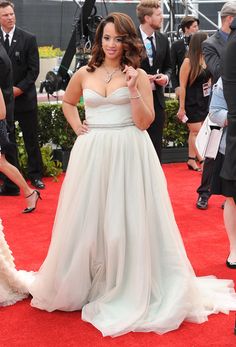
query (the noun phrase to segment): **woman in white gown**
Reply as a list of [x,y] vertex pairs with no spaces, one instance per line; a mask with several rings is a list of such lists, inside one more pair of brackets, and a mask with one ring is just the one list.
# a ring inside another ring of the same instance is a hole
[[[166,181],[152,143],[146,131],[153,119],[152,93],[148,77],[144,71],[137,68],[141,54],[141,46],[133,23],[127,15],[119,13],[111,13],[98,27],[91,59],[88,65],[78,70],[72,78],[65,93],[63,105],[64,114],[78,136],[71,153],[68,168],[61,192],[50,247],[47,256],[30,289],[32,296],[32,306],[48,311],[59,310],[67,311],[82,310],[82,319],[91,323],[105,335],[117,336],[132,331],[151,331],[162,333],[175,329],[185,320],[200,323],[206,320],[209,314],[236,309],[236,295],[233,288],[233,280],[218,280],[213,277],[197,278],[188,260],[174,216],[167,190]],[[86,117],[86,122],[81,124],[76,105],[82,94],[84,98]]]

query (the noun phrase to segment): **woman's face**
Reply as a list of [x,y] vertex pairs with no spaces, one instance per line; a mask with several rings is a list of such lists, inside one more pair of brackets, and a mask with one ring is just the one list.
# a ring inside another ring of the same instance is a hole
[[115,27],[113,23],[107,23],[104,28],[102,39],[102,47],[106,58],[113,59],[121,59],[123,52],[123,41],[122,36],[117,33],[115,29]]

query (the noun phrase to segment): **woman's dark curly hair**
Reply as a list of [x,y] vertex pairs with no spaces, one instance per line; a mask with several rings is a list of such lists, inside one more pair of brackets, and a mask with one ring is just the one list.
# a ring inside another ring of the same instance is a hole
[[143,45],[137,34],[135,26],[131,18],[127,15],[123,13],[113,12],[100,22],[96,32],[95,39],[92,50],[92,57],[88,64],[88,72],[94,72],[95,68],[101,66],[103,62],[105,57],[104,52],[102,46],[102,40],[104,28],[108,23],[114,23],[115,29],[118,34],[122,37],[123,49],[123,53],[120,65],[122,69],[126,65],[136,68],[140,67],[140,62],[144,55]]

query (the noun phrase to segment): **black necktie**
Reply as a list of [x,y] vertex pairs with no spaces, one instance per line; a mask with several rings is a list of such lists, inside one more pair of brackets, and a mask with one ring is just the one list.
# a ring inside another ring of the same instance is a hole
[[151,42],[152,51],[153,63],[156,61],[156,49],[153,42],[153,36],[149,37],[146,38]]
[[9,34],[6,34],[5,37],[4,46],[7,53],[8,53],[10,45],[9,40]]

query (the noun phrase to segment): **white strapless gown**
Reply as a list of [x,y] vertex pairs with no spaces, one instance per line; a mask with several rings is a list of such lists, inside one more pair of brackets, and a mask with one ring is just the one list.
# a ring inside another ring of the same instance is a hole
[[15,267],[14,260],[12,253],[6,241],[4,236],[2,223],[0,218],[0,306],[5,306],[14,304],[18,301],[23,299],[28,296],[28,290],[29,284],[32,279],[32,274],[25,271],[17,271]]
[[200,323],[206,321],[209,314],[236,309],[236,295],[233,288],[233,281],[207,277],[197,278],[187,257],[175,219],[167,190],[166,181],[154,148],[147,132],[140,130],[132,124],[131,111],[127,87],[121,87],[106,98],[89,89],[84,90],[84,98],[87,120],[90,125],[90,133],[78,137],[72,150],[66,176],[62,187],[49,252],[30,289],[32,296],[32,306],[48,311],[59,310],[67,311],[82,310],[82,319],[92,324],[100,330],[104,336],[109,335],[116,336],[132,331],[151,331],[162,333],[178,328],[183,320]]

